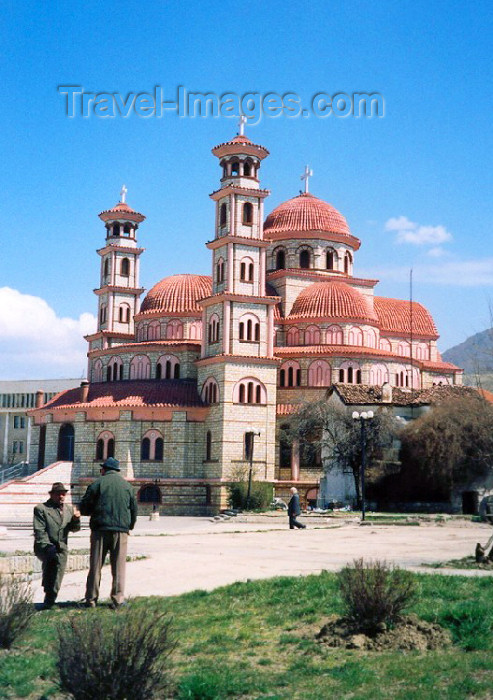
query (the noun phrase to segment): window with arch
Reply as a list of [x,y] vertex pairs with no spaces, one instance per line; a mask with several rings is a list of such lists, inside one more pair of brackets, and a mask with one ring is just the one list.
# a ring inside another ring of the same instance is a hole
[[258,317],[253,314],[246,314],[239,320],[239,340],[246,342],[260,342],[260,323]]
[[193,340],[200,340],[202,337],[202,321],[193,321],[189,326],[189,338]]
[[205,402],[209,404],[213,404],[218,403],[219,399],[219,387],[216,380],[212,377],[209,377],[206,381],[203,386],[202,393],[202,398]]
[[119,322],[127,324],[130,323],[130,307],[128,304],[124,303],[119,306]]
[[206,461],[211,461],[212,457],[212,436],[211,431],[207,431],[206,434],[206,458],[205,456]]
[[301,369],[299,363],[293,360],[289,360],[282,364],[279,371],[279,387],[290,387],[301,386]]
[[158,504],[162,503],[162,496],[160,488],[155,484],[144,484],[140,489],[137,496],[140,503],[145,503]]
[[406,341],[400,341],[398,345],[397,353],[402,356],[410,356],[411,354],[411,350],[410,343]]
[[227,207],[226,203],[222,203],[220,206],[219,213],[219,225],[224,227],[227,223]]
[[117,237],[121,236],[120,235],[120,226],[118,223],[114,223],[112,227],[112,236]]
[[126,223],[123,228],[123,232],[125,236],[130,237],[132,232],[132,229],[131,224],[127,223]]
[[243,224],[249,225],[253,224],[253,206],[251,202],[247,202],[243,204],[242,215],[242,220]]
[[352,257],[351,255],[347,250],[344,259],[344,270],[345,274],[349,274],[351,269],[352,261]]
[[104,431],[99,434],[96,444],[96,452],[95,459],[96,461],[103,460],[103,461],[110,457],[114,457],[115,440],[113,432],[108,431]]
[[216,283],[219,284],[224,282],[225,278],[225,263],[224,258],[220,257],[217,262],[216,267]]
[[231,162],[231,176],[239,176],[240,172],[240,166],[239,161],[236,160]]
[[163,447],[164,443],[162,433],[155,429],[149,429],[144,435],[141,442],[141,461],[163,461]]
[[277,270],[286,268],[286,251],[283,249],[278,249],[275,253],[275,269]]
[[257,379],[248,377],[241,380],[235,385],[233,392],[233,403],[250,404],[265,404],[267,400],[267,393],[264,384]]
[[305,345],[319,345],[321,341],[321,335],[320,328],[314,325],[310,325],[305,330]]
[[396,372],[395,379],[395,386],[398,387],[409,387],[409,376],[406,370],[401,370]]
[[180,378],[180,363],[178,358],[173,355],[164,355],[159,358],[156,367],[156,379],[176,379]]
[[121,260],[120,272],[121,276],[128,277],[130,274],[130,260],[126,257]]
[[419,360],[429,360],[430,356],[429,349],[428,345],[425,343],[418,343],[415,350],[416,354],[416,358]]
[[348,338],[348,344],[356,346],[363,346],[363,332],[361,328],[357,327],[353,327],[349,329]]
[[288,328],[287,339],[287,346],[296,346],[301,344],[301,334],[299,329],[295,327]]
[[330,386],[331,382],[331,366],[326,360],[315,360],[310,365],[308,371],[308,386],[325,387]]
[[219,318],[217,314],[213,314],[209,319],[208,330],[208,343],[214,343],[219,342],[220,326],[220,322]]
[[106,304],[101,304],[100,309],[100,324],[104,324],[106,322],[107,318],[107,308]]
[[106,279],[109,275],[109,271],[110,263],[109,258],[107,258],[104,260],[103,271],[103,275],[106,282]]
[[326,252],[326,269],[329,270],[333,270],[337,269],[337,265],[338,257],[336,252],[333,248],[329,248]]
[[392,349],[392,347],[390,341],[386,338],[380,338],[379,346],[381,350],[389,351],[389,353]]
[[103,380],[103,370],[102,361],[98,358],[93,365],[92,376],[92,382],[96,383],[98,382],[102,382]]
[[283,424],[280,426],[279,443],[279,464],[280,468],[291,468],[292,452],[292,445],[291,428],[289,424]]
[[166,339],[183,339],[183,323],[177,319],[173,319],[167,323],[166,332]]
[[123,379],[123,363],[120,357],[112,357],[109,362],[107,368],[107,381],[118,381]]
[[337,345],[335,344],[343,345],[343,332],[341,327],[337,325],[332,325],[327,328],[326,333],[326,344]]
[[247,160],[248,161],[245,161],[243,169],[243,175],[246,177],[250,177],[252,174],[252,166],[251,162]]
[[385,383],[389,382],[389,372],[387,367],[383,363],[379,363],[371,366],[370,371],[370,384],[380,386]]
[[159,321],[153,321],[148,325],[147,330],[147,340],[159,340],[161,333],[161,329]]
[[244,282],[254,282],[254,264],[252,259],[248,257],[241,259],[240,266],[240,280]]
[[311,264],[311,251],[308,249],[304,249],[299,252],[299,267],[302,269],[309,269]]
[[361,384],[361,370],[357,363],[353,362],[344,362],[341,366],[339,370],[339,383],[357,384]]
[[365,343],[366,347],[375,348],[377,347],[377,336],[376,331],[372,328],[367,328],[364,334],[365,336]]
[[130,367],[130,379],[150,379],[150,359],[145,355],[137,355],[131,360]]

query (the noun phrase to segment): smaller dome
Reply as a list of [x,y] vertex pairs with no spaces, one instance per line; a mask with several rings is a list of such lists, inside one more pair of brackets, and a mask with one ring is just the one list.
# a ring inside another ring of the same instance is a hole
[[113,208],[104,211],[99,214],[99,218],[106,222],[108,221],[121,220],[121,219],[139,223],[145,220],[146,217],[140,213],[134,210],[125,202],[118,202]]
[[201,316],[202,310],[198,304],[198,300],[210,296],[212,292],[212,280],[211,276],[188,274],[181,274],[164,278],[152,287],[144,299],[139,313],[149,313],[159,312],[163,315],[170,314],[193,314],[197,316]]
[[343,215],[330,204],[309,193],[303,193],[283,203],[273,210],[267,217],[264,224],[264,234],[266,239],[275,239],[280,233],[291,233],[293,238],[297,232],[318,231],[332,233],[355,240]]
[[324,318],[338,320],[350,319],[374,324],[378,319],[364,295],[344,282],[331,281],[312,284],[299,294],[289,315],[289,319],[317,319]]

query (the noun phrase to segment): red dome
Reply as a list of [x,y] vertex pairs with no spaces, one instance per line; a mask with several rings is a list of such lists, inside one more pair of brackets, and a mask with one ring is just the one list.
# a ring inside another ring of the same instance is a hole
[[200,316],[202,311],[197,302],[200,299],[210,296],[212,292],[212,277],[203,275],[184,274],[180,275],[174,275],[163,279],[152,287],[143,301],[140,313],[160,312],[164,315],[169,314],[192,314]]
[[273,210],[266,219],[264,226],[264,234],[267,239],[274,237],[277,232],[320,231],[334,233],[345,236],[351,236],[351,232],[344,216],[331,205],[309,193],[303,193],[283,203]]
[[134,210],[125,202],[118,202],[112,209],[101,212],[99,216],[103,221],[126,220],[140,223],[145,220],[146,217],[140,213]]
[[381,331],[389,333],[399,333],[408,336],[412,335],[428,337],[434,339],[439,338],[438,333],[432,317],[428,310],[419,303],[381,297],[374,297],[374,305],[379,321]]
[[350,319],[375,324],[378,318],[372,310],[369,302],[364,295],[344,282],[332,281],[312,284],[299,294],[289,315],[289,319],[332,319],[337,320]]

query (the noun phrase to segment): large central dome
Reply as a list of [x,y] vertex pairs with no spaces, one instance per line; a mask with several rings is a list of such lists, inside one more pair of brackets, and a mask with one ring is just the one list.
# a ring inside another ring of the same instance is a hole
[[210,296],[212,292],[212,280],[210,276],[189,274],[181,274],[164,278],[152,287],[143,301],[140,313],[154,313],[158,312],[164,314],[192,314],[200,316],[202,312],[197,300]]
[[377,317],[364,295],[344,282],[332,281],[312,284],[301,292],[298,296],[289,315],[289,319],[325,319],[342,320],[346,319],[357,320],[373,324],[377,322]]
[[352,237],[349,227],[344,216],[331,205],[309,193],[303,193],[283,203],[273,210],[266,219],[264,226],[264,234],[266,239],[276,239],[280,233],[297,232],[318,231],[338,234],[340,236]]

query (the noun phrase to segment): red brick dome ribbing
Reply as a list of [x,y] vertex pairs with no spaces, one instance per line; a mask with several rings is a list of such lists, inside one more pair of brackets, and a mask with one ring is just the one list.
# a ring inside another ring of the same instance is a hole
[[189,274],[181,274],[165,278],[153,286],[144,299],[139,313],[160,312],[164,314],[195,313],[199,316],[202,310],[197,303],[198,300],[210,296],[212,292],[212,280],[210,276]]
[[375,324],[377,317],[373,311],[369,302],[364,295],[344,282],[333,281],[312,284],[299,294],[288,317],[294,319],[350,319]]
[[352,237],[349,227],[344,216],[331,205],[309,193],[303,193],[281,204],[269,214],[264,223],[264,234],[266,239],[275,238],[277,233],[285,232],[320,231],[334,233],[344,236]]

